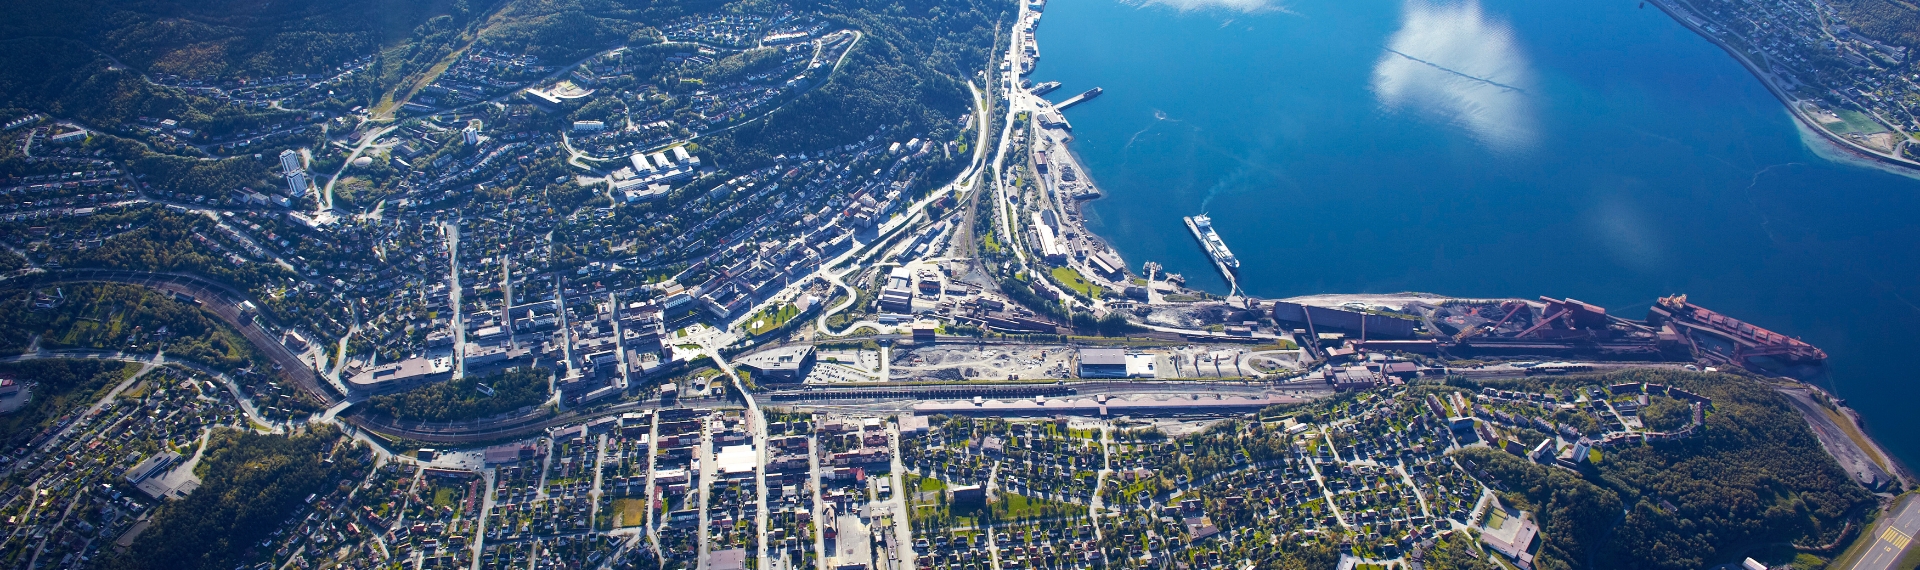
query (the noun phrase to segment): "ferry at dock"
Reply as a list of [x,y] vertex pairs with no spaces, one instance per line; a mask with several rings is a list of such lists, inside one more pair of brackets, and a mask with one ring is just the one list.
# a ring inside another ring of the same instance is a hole
[[1240,265],[1239,261],[1212,227],[1210,218],[1206,214],[1183,218],[1190,230],[1212,259],[1229,272],[1237,272]]

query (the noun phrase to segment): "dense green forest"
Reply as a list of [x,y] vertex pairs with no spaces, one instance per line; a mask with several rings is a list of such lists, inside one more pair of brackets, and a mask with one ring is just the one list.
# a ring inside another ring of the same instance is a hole
[[[483,377],[470,376],[456,380],[451,380],[395,394],[376,396],[367,400],[367,405],[377,413],[398,419],[436,421],[463,421],[489,417],[540,404],[548,399],[548,390],[551,373],[548,369],[536,367],[522,367]],[[491,397],[477,388],[477,384],[485,384],[495,392]]]
[[28,260],[11,250],[0,250],[0,273],[8,272],[27,267],[28,265]]
[[[1707,417],[1704,433],[1678,441],[1625,449],[1608,455],[1599,466],[1605,479],[1625,484],[1624,501],[1632,509],[1601,556],[1617,567],[1662,568],[1696,568],[1736,554],[1721,549],[1759,542],[1826,543],[1838,537],[1845,519],[1855,508],[1869,505],[1872,499],[1822,448],[1803,418],[1767,385],[1747,377],[1644,370],[1617,374],[1609,380],[1660,382],[1696,391],[1714,399],[1715,411]],[[1668,501],[1677,508],[1666,510],[1660,501]]]
[[292,73],[316,73],[372,52],[378,47],[407,40],[416,26],[433,16],[470,10],[470,0],[426,0],[410,2],[382,2],[374,0],[199,0],[25,0],[9,3],[9,17],[0,22],[0,38],[73,38],[111,54],[127,64],[149,73],[178,75],[184,78],[237,77],[269,77]]
[[[163,348],[169,356],[227,370],[241,369],[264,361],[246,340],[207,310],[148,288],[132,285],[97,283],[80,283],[60,286],[0,291],[0,353],[15,354],[25,351],[36,335],[42,348],[51,350],[75,348],[150,353]],[[35,294],[65,299],[52,308],[35,309]]]
[[150,84],[132,70],[110,67],[112,60],[82,42],[62,39],[39,39],[0,43],[0,105],[30,108],[63,117],[69,117],[95,128],[119,130],[128,127],[140,116],[175,117],[198,129],[220,117],[243,114],[238,108],[222,106],[216,102],[181,91]]
[[480,17],[493,9],[494,0],[427,0],[412,2],[282,0],[217,0],[199,3],[176,0],[24,0],[10,3],[0,23],[0,38],[7,38],[0,59],[0,104],[34,108],[81,121],[93,127],[122,132],[137,116],[175,118],[187,127],[216,134],[288,119],[295,113],[238,108],[183,90],[152,83],[262,79],[305,73],[316,79],[364,56],[375,56],[371,73],[359,73],[332,88],[334,110],[382,101],[394,87],[409,85],[453,50],[470,43]]
[[275,531],[295,511],[304,507],[307,496],[328,491],[337,485],[347,485],[366,474],[371,458],[365,447],[355,447],[332,426],[319,425],[292,436],[223,429],[214,431],[199,469],[204,484],[184,500],[166,503],[155,512],[150,529],[140,535],[126,554],[109,558],[103,566],[120,570],[171,569],[227,570],[253,558],[249,554],[254,545]]
[[0,449],[13,449],[28,442],[31,438],[52,425],[62,415],[83,406],[85,402],[96,399],[132,373],[140,365],[113,361],[89,360],[33,360],[0,364],[0,377],[10,378],[23,384],[31,384],[30,399],[22,408],[0,416]]
[[272,187],[266,166],[260,161],[246,156],[216,160],[204,160],[151,153],[146,153],[133,161],[133,169],[147,176],[153,189],[201,196],[224,197],[224,193],[241,188],[259,189]]
[[1291,541],[1278,545],[1277,555],[1254,561],[1254,568],[1261,570],[1316,570],[1337,567],[1340,557],[1336,545],[1329,540],[1322,539],[1295,543]]
[[[1542,567],[1668,569],[1698,568],[1741,557],[1744,549],[1776,543],[1824,544],[1838,538],[1847,521],[1872,504],[1872,495],[1853,481],[1822,447],[1801,416],[1764,382],[1747,376],[1659,370],[1634,370],[1598,377],[1603,383],[1648,382],[1673,385],[1714,399],[1702,431],[1680,440],[1606,449],[1600,462],[1579,477],[1487,450],[1464,452],[1506,488],[1503,497],[1539,514],[1544,538]],[[1534,379],[1481,384],[1506,389],[1546,389],[1594,382],[1593,378]]]
[[[264,314],[281,323],[325,335],[342,334],[346,328],[327,316],[340,309],[331,295],[295,288],[286,288],[294,273],[269,260],[237,261],[240,246],[226,237],[206,215],[184,213],[149,205],[104,212],[88,217],[55,218],[47,221],[50,236],[57,240],[98,240],[84,248],[38,246],[29,250],[39,262],[50,267],[75,268],[102,268],[195,274],[248,292]],[[0,226],[0,239],[15,243],[29,243],[47,238],[30,235],[25,225]],[[317,243],[316,239],[289,231],[277,237],[302,245]]]

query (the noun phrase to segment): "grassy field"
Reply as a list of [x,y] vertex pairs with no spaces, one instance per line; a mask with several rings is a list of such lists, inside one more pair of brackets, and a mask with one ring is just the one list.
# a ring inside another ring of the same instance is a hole
[[1910,544],[1905,552],[1896,563],[1894,567],[1898,570],[1912,570],[1916,568],[1920,568],[1920,548]]
[[1087,281],[1077,270],[1069,267],[1052,268],[1051,275],[1058,284],[1088,298],[1096,299],[1101,297],[1104,293],[1104,289]]
[[642,499],[634,499],[624,498],[614,500],[615,517],[614,522],[615,526],[623,528],[641,526],[645,521],[646,500]]
[[1280,339],[1275,342],[1252,347],[1249,351],[1257,352],[1261,351],[1282,350],[1293,350],[1299,348],[1292,340]]
[[1504,511],[1500,509],[1489,509],[1485,525],[1486,527],[1496,529],[1502,528],[1508,517]]
[[1866,114],[1855,111],[1842,109],[1833,112],[1842,120],[1834,123],[1824,123],[1823,126],[1838,134],[1874,134],[1888,131],[1885,127]]
[[1065,516],[1076,510],[1074,505],[1011,493],[1003,493],[991,505],[995,520],[1008,521]]
[[940,527],[945,528],[974,526],[984,520],[998,523],[1058,517],[1085,512],[1084,507],[1006,492],[998,493],[983,509],[981,504],[952,504],[936,496],[948,486],[945,482],[932,478],[915,478],[910,475],[906,486],[917,489],[916,495],[907,495],[916,528]]
[[919,489],[924,492],[933,492],[944,491],[946,487],[945,483],[935,478],[928,477],[920,479],[919,484]]
[[768,333],[782,326],[800,313],[797,306],[790,304],[782,304],[777,307],[770,307],[752,316],[748,323],[747,331],[756,336]]

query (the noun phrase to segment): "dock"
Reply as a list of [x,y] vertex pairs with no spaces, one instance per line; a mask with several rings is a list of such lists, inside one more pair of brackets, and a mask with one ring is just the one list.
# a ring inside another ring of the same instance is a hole
[[1100,95],[1103,91],[1101,87],[1096,87],[1087,91],[1054,105],[1054,109],[1063,111],[1070,107],[1091,99]]

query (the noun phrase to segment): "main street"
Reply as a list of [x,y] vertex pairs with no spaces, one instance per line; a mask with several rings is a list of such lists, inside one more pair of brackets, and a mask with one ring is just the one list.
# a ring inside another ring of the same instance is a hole
[[[729,379],[746,404],[748,413],[745,421],[752,431],[752,446],[757,458],[754,473],[756,489],[755,509],[755,527],[758,531],[756,538],[757,570],[768,570],[772,567],[768,558],[766,534],[768,526],[767,486],[765,475],[765,466],[768,462],[767,434],[765,418],[754,397],[753,393],[722,354],[714,346],[705,346],[705,352]],[[702,532],[710,532],[704,523]]]
[[[466,372],[464,363],[465,343],[465,322],[462,316],[462,298],[459,255],[460,231],[458,219],[441,223],[446,236],[450,263],[448,282],[453,336],[453,369],[452,378],[457,379],[463,378]],[[344,360],[346,355],[342,354],[339,359]]]

